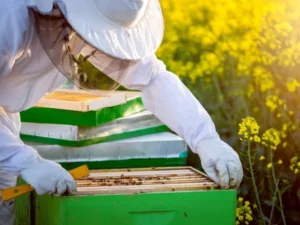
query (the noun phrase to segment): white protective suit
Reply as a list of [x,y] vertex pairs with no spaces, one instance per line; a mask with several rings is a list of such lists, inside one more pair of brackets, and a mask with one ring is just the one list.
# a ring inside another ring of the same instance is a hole
[[[41,158],[35,150],[21,141],[19,137],[20,123],[19,112],[31,107],[46,94],[53,91],[61,85],[66,79],[51,62],[44,51],[34,30],[34,26],[29,18],[29,11],[24,0],[5,0],[0,3],[1,18],[0,23],[0,189],[16,185],[16,174],[20,176],[35,188],[38,194],[51,193],[63,194],[67,188],[71,191],[75,191],[75,185],[73,179],[62,167],[55,163]],[[122,85],[127,88],[141,91],[144,104],[155,115],[188,143],[192,151],[199,155],[205,172],[216,182],[224,188],[237,187],[241,181],[243,175],[240,161],[236,152],[219,138],[211,118],[191,93],[173,73],[167,71],[164,63],[158,60],[155,55],[144,58],[130,70],[128,75]],[[13,220],[13,204],[8,203],[0,205],[0,225],[11,225]]]

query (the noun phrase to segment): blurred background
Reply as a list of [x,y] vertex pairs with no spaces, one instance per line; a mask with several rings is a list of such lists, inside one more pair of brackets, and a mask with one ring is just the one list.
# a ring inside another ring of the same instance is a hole
[[[299,180],[300,168],[300,134],[299,130],[300,104],[300,1],[292,0],[226,0],[195,1],[189,0],[161,0],[165,19],[165,35],[164,40],[157,54],[166,64],[169,70],[178,75],[211,115],[222,138],[232,146],[239,154],[243,163],[245,176],[238,193],[237,224],[300,224],[300,184]],[[200,166],[195,155],[189,163]]]

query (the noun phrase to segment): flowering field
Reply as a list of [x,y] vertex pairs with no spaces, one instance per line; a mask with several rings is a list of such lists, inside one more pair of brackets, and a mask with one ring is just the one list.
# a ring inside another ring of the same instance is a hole
[[243,163],[245,176],[239,192],[236,224],[300,224],[300,132],[299,127],[300,109],[300,3],[295,0],[254,0],[250,1],[242,0],[227,1],[223,0],[198,1],[186,0],[161,0],[164,11],[166,29],[164,41],[158,52],[158,56],[167,64],[169,70],[175,72],[185,83],[209,112],[213,119],[222,138],[235,148],[239,154]]

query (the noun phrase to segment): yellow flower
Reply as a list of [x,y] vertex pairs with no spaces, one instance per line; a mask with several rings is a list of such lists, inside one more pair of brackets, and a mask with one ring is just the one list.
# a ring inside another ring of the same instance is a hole
[[253,219],[253,218],[248,212],[246,215],[246,219],[250,221],[254,220]]
[[261,161],[265,160],[265,158],[266,157],[262,156],[260,158]]
[[283,162],[280,158],[277,163],[278,164],[282,164]]
[[299,172],[300,166],[300,161],[298,161],[298,157],[297,156],[293,157],[290,161],[290,169],[296,174],[300,173]]
[[[292,123],[292,122],[288,122],[283,124],[281,132],[281,136],[282,138],[286,138],[288,133],[288,131],[292,131],[296,130],[296,128],[295,124]],[[287,144],[286,142],[285,146],[285,148]]]
[[253,220],[251,207],[250,206],[250,202],[248,201],[244,201],[244,199],[240,197],[239,196],[236,211],[236,218],[238,223],[236,224],[240,224],[240,222],[247,224],[245,223]]
[[267,166],[267,168],[272,168],[272,163],[269,163]]
[[295,114],[294,111],[290,110],[288,112],[290,116],[294,115]]
[[296,156],[294,157],[289,161],[293,164],[297,163],[298,159],[298,157]]
[[286,148],[287,146],[287,142],[285,141],[282,145],[283,148]]
[[300,83],[296,80],[295,79],[291,79],[289,80],[288,80],[287,84],[287,88],[289,92],[295,92],[298,87],[300,87]]
[[254,137],[254,142],[260,143],[261,142],[261,138],[256,135]]
[[256,209],[257,208],[257,204],[253,204],[253,208]]
[[240,136],[240,140],[245,141],[251,141],[260,142],[260,139],[257,134],[259,133],[259,128],[260,128],[256,121],[253,117],[247,117],[241,120],[243,121],[239,124],[239,129],[240,127],[238,134]]
[[[277,106],[282,106],[283,104],[283,102],[278,96],[274,95],[269,95],[266,99],[266,103],[265,103],[268,108],[273,112],[274,111],[279,107]],[[281,117],[281,115],[278,116]]]
[[281,143],[280,136],[280,132],[273,128],[269,128],[271,129],[266,130],[262,136],[262,144],[266,146],[271,148],[272,150],[276,150],[278,145]]
[[290,169],[293,170],[294,170],[294,165],[290,165]]

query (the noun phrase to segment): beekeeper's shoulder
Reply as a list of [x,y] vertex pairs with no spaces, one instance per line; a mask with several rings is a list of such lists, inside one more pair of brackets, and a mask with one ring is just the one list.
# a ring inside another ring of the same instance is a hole
[[26,0],[6,0],[4,1],[0,1],[0,10],[1,16],[0,27],[2,27],[2,28],[7,25],[6,23],[10,21],[14,21],[19,23],[20,27],[25,26],[23,25],[28,25],[29,19],[29,11],[27,7]]
[[25,0],[0,0],[0,35],[0,76],[5,76],[9,74],[14,64],[16,58],[20,52],[25,41],[27,40],[24,40],[25,36],[24,34],[28,31],[28,28],[32,25],[29,18],[29,11],[26,4]]

